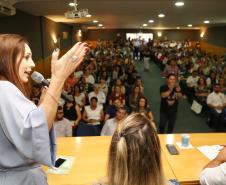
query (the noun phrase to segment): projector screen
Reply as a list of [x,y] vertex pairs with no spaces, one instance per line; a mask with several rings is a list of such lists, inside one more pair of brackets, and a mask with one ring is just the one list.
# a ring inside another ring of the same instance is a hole
[[153,40],[153,33],[126,33],[126,39],[128,40],[130,37],[130,40],[135,39],[143,40],[147,42],[148,42],[149,39]]

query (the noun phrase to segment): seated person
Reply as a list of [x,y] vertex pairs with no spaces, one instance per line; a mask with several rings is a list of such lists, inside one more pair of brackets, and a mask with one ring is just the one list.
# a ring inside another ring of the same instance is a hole
[[135,110],[137,107],[137,103],[139,100],[142,95],[143,97],[143,94],[141,92],[140,86],[134,86],[132,92],[129,96],[129,106],[131,109],[131,110],[135,111]]
[[200,175],[200,184],[203,185],[224,185],[226,182],[226,148],[224,145],[224,147],[219,153],[216,158],[209,162],[204,168]]
[[99,86],[99,90],[103,92],[104,92],[104,93],[107,98],[108,92],[108,86],[105,79],[103,78],[101,78],[98,85]]
[[31,97],[31,101],[33,101],[37,106],[38,104],[41,96],[42,90],[42,89],[41,85],[37,84],[33,84],[32,86]]
[[153,114],[152,113],[149,107],[147,100],[143,95],[142,98],[141,96],[138,100],[138,103],[136,107],[137,107],[134,111],[134,112],[139,113],[140,113],[145,116],[152,121],[154,120]]
[[[64,117],[71,121],[72,124],[77,125],[81,119],[81,114],[80,107],[73,101],[74,102],[68,101],[66,101],[63,107]],[[71,98],[73,98],[72,95],[71,96],[70,94]]]
[[169,181],[168,184],[162,172],[161,151],[160,142],[157,133],[156,129],[154,127],[152,122],[144,116],[138,113],[130,115],[121,121],[113,135],[112,140],[110,145],[106,180],[96,183],[100,185],[124,185],[122,184],[131,185],[162,185],[171,184]]
[[178,79],[180,71],[178,66],[177,65],[176,59],[172,58],[169,62],[169,65],[166,66],[162,74],[165,78],[166,77],[170,74],[174,74],[176,77]]
[[75,103],[81,108],[83,108],[85,106],[86,102],[86,97],[84,93],[82,92],[81,91],[80,87],[77,85],[75,85],[74,88],[74,95]]
[[93,91],[88,94],[89,102],[92,96],[93,97],[97,97],[98,101],[99,102],[97,103],[102,105],[106,103],[106,97],[104,93],[105,92],[100,91],[99,88],[98,84],[94,84],[93,87]]
[[104,125],[101,132],[101,136],[112,136],[114,132],[121,120],[125,118],[127,113],[125,107],[118,107],[116,112],[116,116],[113,118],[107,120]]
[[85,107],[82,117],[83,120],[87,123],[92,125],[96,125],[95,126],[98,130],[99,132],[100,130],[101,125],[101,121],[102,121],[104,117],[103,106],[99,104],[97,104],[98,100],[96,97],[92,97],[90,100],[90,105],[86,106]]
[[115,82],[114,86],[112,86],[112,91],[114,91],[115,87],[115,86],[119,86],[122,94],[125,94],[126,89],[125,88],[125,87],[122,82],[121,79],[117,78]]
[[65,118],[64,117],[63,109],[62,106],[58,106],[58,107],[55,120],[53,124],[54,126],[55,132],[57,137],[71,137],[72,135],[72,126],[69,120]]
[[192,101],[194,97],[194,92],[195,94],[194,90],[195,92],[195,87],[197,87],[199,78],[199,76],[198,76],[196,71],[193,71],[192,74],[193,75],[191,75],[187,78],[186,83],[187,87],[185,92],[188,98],[188,101],[191,102],[192,102]]
[[206,86],[206,82],[204,78],[202,77],[200,77],[198,83],[197,87],[195,87],[195,100],[203,106],[202,111],[202,113],[207,113],[208,107],[206,102],[207,98],[207,97],[210,92],[209,88]]
[[113,105],[109,105],[106,110],[106,112],[104,120],[105,121],[108,119],[110,119],[114,117],[115,117],[117,108],[121,107],[122,105],[120,99],[116,98],[113,102]]
[[216,129],[220,130],[220,127],[223,126],[223,116],[224,110],[226,107],[226,98],[224,94],[220,92],[220,86],[219,84],[215,84],[214,87],[214,91],[208,95],[207,100],[207,104],[210,110],[211,115],[211,121],[210,125],[215,127]]
[[125,103],[125,96],[121,91],[120,86],[115,86],[114,91],[112,91],[111,95],[109,97],[109,104],[112,105],[114,100],[116,99],[120,99],[121,102],[124,107]]

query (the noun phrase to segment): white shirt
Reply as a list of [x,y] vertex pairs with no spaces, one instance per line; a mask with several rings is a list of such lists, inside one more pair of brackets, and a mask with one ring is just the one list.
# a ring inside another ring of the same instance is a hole
[[111,118],[113,119],[108,119],[105,123],[103,127],[101,132],[101,136],[112,136],[114,134],[117,124],[115,118]]
[[71,123],[68,119],[64,118],[63,119],[59,121],[55,121],[54,123],[54,127],[56,134],[57,137],[68,137],[72,136],[72,128]]
[[201,185],[225,185],[226,183],[226,162],[218,166],[213,168],[206,168],[201,172],[200,177],[200,181]]
[[91,75],[87,76],[89,77],[85,77],[86,82],[92,84],[96,83],[95,82],[95,80],[93,76]]
[[199,79],[199,76],[193,77],[194,76],[189,76],[186,81],[187,85],[190,87],[196,87]]
[[[219,93],[212,92],[212,93],[207,96],[207,104],[209,104],[213,106],[224,106],[226,103],[226,98],[224,94],[219,92]],[[219,113],[223,112],[221,111],[223,110],[218,109],[214,109]]]
[[82,93],[78,96],[74,96],[74,97],[76,104],[77,104],[81,107],[83,107],[84,106],[83,101],[83,100],[85,96],[85,95],[86,94]]
[[[88,106],[85,106],[85,110],[87,114],[87,119],[90,120],[88,119],[100,120],[101,116],[101,112],[103,108],[103,106],[101,105],[97,105],[96,109],[94,110],[90,108],[92,107]],[[99,122],[95,122],[97,123],[92,123],[90,124],[96,125],[101,123]]]
[[92,93],[91,91],[88,95],[89,101],[89,103],[92,97],[97,97],[98,101],[98,104],[104,104],[106,101],[106,97],[104,93],[105,92],[99,91],[97,95],[94,91]]

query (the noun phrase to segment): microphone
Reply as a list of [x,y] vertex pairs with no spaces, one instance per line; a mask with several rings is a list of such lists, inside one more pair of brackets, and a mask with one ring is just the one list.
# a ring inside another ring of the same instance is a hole
[[[49,81],[44,78],[42,74],[36,71],[35,71],[31,74],[31,78],[37,83],[43,86],[47,86],[48,87],[50,83]],[[65,100],[65,101],[72,102],[73,102],[73,97],[67,94],[66,91],[63,90],[61,94],[61,98]]]

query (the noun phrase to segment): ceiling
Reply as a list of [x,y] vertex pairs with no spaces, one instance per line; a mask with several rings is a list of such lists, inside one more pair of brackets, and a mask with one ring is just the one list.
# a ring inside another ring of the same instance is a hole
[[[66,19],[63,13],[74,8],[69,7],[68,3],[74,1],[72,0],[8,0],[12,2],[16,8],[25,12],[38,16],[44,16],[56,22],[61,22],[73,24],[84,24],[84,26],[90,29],[95,29],[99,25],[92,22],[95,18],[106,28],[140,28],[145,22],[149,25],[144,28],[153,29],[175,29],[178,27],[186,29],[188,24],[194,25],[191,29],[198,29],[202,27],[209,27],[217,25],[226,25],[226,0],[181,0],[186,4],[182,7],[176,7],[174,4],[177,0],[78,0],[78,9],[89,8],[89,13],[93,16],[89,18]],[[157,17],[159,13],[164,13],[166,16],[162,18]],[[204,24],[203,20],[209,20],[211,24]],[[148,19],[153,19],[155,23],[148,23]]]

